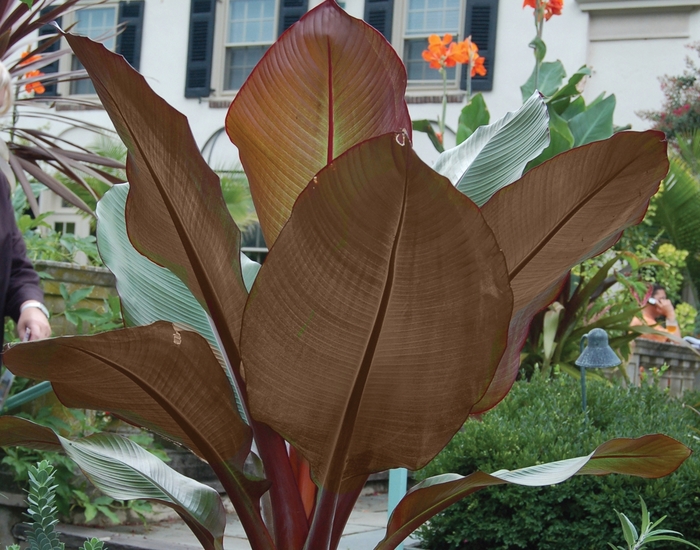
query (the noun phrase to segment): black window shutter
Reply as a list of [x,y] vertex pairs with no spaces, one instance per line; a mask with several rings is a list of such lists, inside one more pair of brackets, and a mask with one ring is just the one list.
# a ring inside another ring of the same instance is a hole
[[185,98],[209,97],[211,91],[212,56],[215,20],[216,0],[191,0],[191,8],[188,51],[186,75]]
[[144,0],[133,0],[119,2],[119,25],[124,28],[117,37],[116,51],[123,56],[129,63],[133,67],[137,70],[139,69],[144,10]]
[[[57,83],[55,80],[48,80],[43,82],[45,89],[44,96],[58,96]],[[53,25],[48,24],[41,27],[38,32],[39,36],[52,34],[56,34],[58,31]],[[41,71],[46,74],[51,73],[57,73],[59,70],[59,61],[57,60],[52,63],[42,68]],[[44,53],[48,53],[60,50],[61,41],[59,40],[47,47],[44,51]],[[40,11],[40,15],[45,15],[54,8],[51,7],[46,7]],[[60,17],[55,20],[60,27],[63,19]],[[39,45],[42,46],[42,41],[39,39]]]
[[[487,71],[486,77],[477,75],[472,78],[472,91],[487,91],[492,90],[495,61],[496,35],[498,7],[498,0],[468,0],[465,27],[465,37],[471,35],[473,42],[479,47],[479,55],[485,58],[484,64]],[[466,90],[466,81],[467,73],[465,64],[462,71],[461,88]]]
[[391,42],[391,34],[393,19],[393,10],[394,0],[365,0],[364,20],[384,36],[387,41]]
[[308,10],[308,0],[281,0],[280,7],[278,35],[280,35],[301,18]]

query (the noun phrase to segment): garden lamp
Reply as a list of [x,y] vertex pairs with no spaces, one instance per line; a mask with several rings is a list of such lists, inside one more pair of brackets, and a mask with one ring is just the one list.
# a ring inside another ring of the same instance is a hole
[[[580,343],[580,354],[575,363],[581,370],[582,406],[584,413],[586,410],[586,389],[585,374],[587,368],[606,368],[619,365],[621,361],[609,345],[608,342],[608,336],[604,329],[594,328],[588,333],[582,336]],[[588,339],[588,345],[584,350],[584,340]]]

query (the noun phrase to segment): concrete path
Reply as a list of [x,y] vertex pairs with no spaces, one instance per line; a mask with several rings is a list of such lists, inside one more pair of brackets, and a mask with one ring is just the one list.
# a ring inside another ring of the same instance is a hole
[[[165,521],[147,526],[115,526],[102,529],[63,525],[58,528],[65,535],[75,540],[83,540],[90,537],[96,537],[104,541],[110,550],[142,549],[147,550],[200,550],[201,546],[182,521],[178,519]],[[361,495],[352,513],[341,540],[339,550],[372,550],[384,536],[387,519],[387,493]],[[224,542],[224,550],[251,550],[242,527],[235,514],[229,514]],[[404,546],[417,549],[417,539],[409,539]]]

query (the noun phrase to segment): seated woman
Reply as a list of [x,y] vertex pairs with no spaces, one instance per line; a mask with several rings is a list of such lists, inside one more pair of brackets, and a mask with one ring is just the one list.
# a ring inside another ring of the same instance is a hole
[[[667,333],[676,337],[680,337],[680,335],[674,307],[670,300],[667,298],[664,286],[654,284],[651,296],[647,303],[642,310],[643,321],[636,316],[631,323],[632,326],[641,326],[645,325],[653,328],[658,331]],[[660,334],[643,334],[639,337],[661,342],[667,342],[673,339]],[[665,318],[665,327],[657,321],[660,318]]]

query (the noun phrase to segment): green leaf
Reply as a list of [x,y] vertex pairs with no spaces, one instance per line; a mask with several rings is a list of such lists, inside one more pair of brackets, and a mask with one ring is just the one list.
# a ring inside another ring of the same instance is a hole
[[609,138],[613,133],[613,117],[616,101],[615,96],[612,95],[599,102],[589,107],[584,111],[570,119],[569,126],[574,137],[574,146],[578,147],[592,142]]
[[638,534],[636,529],[631,521],[623,513],[617,512],[618,516],[620,520],[624,538],[629,547],[633,548],[638,538]]
[[527,45],[532,48],[533,48],[536,61],[541,63],[546,55],[547,48],[545,43],[538,35]]
[[421,120],[416,120],[412,121],[412,127],[414,131],[419,131],[427,134],[428,137],[435,148],[439,152],[444,152],[444,147],[442,141],[438,137],[435,131],[431,122],[425,118]]
[[[538,91],[547,98],[554,95],[561,85],[563,80],[566,76],[566,72],[560,60],[553,62],[548,62],[542,63],[540,67],[537,88]],[[523,102],[527,101],[535,91],[535,84],[536,68],[525,84],[521,88]]]
[[500,189],[519,179],[528,161],[537,156],[547,146],[549,138],[547,110],[543,98],[535,92],[518,111],[510,112],[490,126],[481,126],[462,144],[441,154],[435,162],[434,169],[440,174],[448,178],[456,188],[474,201],[478,206],[482,206]]
[[543,348],[544,356],[548,362],[551,358],[554,351],[554,342],[559,324],[560,315],[561,315],[563,307],[559,303],[555,302],[544,315],[543,330]]
[[226,131],[236,147],[248,178],[259,221],[267,244],[271,248],[290,214],[296,198],[318,172],[340,155],[358,143],[391,132],[411,134],[411,120],[405,101],[406,71],[395,51],[384,38],[367,24],[351,17],[334,2],[326,1],[308,13],[273,44],[236,95],[226,117]]
[[490,116],[484,99],[482,94],[478,93],[472,97],[470,101],[461,111],[458,123],[458,128],[456,136],[456,143],[460,144],[473,134],[479,127],[488,125],[490,120]]
[[586,107],[585,101],[582,97],[578,97],[570,103],[561,115],[563,119],[568,121],[572,118],[581,113],[585,111]]
[[555,110],[548,106],[550,137],[549,145],[544,149],[538,157],[529,162],[526,171],[529,170],[551,158],[572,148],[574,143],[574,138],[569,127],[567,122],[557,114]]
[[548,103],[554,103],[560,100],[581,94],[577,87],[580,81],[586,76],[590,76],[591,72],[589,68],[585,65],[584,65],[576,71],[568,80],[567,84],[558,89],[551,97],[548,101]]
[[676,248],[688,250],[687,267],[696,289],[700,289],[700,182],[687,163],[672,154],[669,174],[664,183],[663,191],[657,195],[656,204],[657,208],[654,217],[654,222],[665,230],[669,238]]
[[387,527],[387,535],[377,546],[375,550],[392,550],[417,527],[452,504],[483,488],[496,485],[511,484],[537,487],[559,483],[575,475],[604,475],[612,473],[620,473],[645,477],[661,477],[675,471],[690,454],[691,450],[674,439],[657,434],[634,439],[614,439],[603,444],[589,455],[530,467],[512,471],[502,470],[489,474],[478,471],[465,477],[455,474],[446,474],[429,478],[412,488],[400,502],[392,514]]
[[28,8],[32,8],[34,0],[21,0],[21,2],[25,4]]

